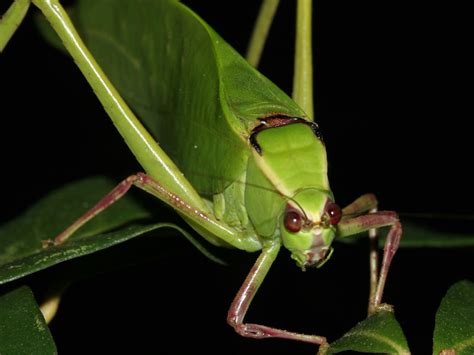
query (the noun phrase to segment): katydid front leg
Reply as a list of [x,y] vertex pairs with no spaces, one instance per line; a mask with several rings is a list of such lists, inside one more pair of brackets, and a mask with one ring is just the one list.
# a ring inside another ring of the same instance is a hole
[[[343,209],[344,216],[338,226],[338,237],[345,237],[369,230],[370,246],[370,291],[368,313],[370,315],[381,309],[386,309],[388,305],[383,305],[381,302],[386,281],[391,262],[398,248],[402,232],[402,228],[396,212],[386,211],[377,212],[377,201],[375,195],[371,194],[365,194]],[[384,254],[379,274],[378,270],[378,238],[376,229],[385,226],[390,226],[384,248]],[[366,212],[369,214],[359,215]]]
[[275,337],[300,341],[327,346],[327,342],[325,337],[291,332],[284,330],[257,324],[245,323],[243,321],[252,300],[259,288],[279,252],[281,245],[280,241],[274,241],[271,245],[264,247],[261,253],[234,299],[228,312],[227,321],[236,331],[239,334],[243,336],[258,339],[262,339]]

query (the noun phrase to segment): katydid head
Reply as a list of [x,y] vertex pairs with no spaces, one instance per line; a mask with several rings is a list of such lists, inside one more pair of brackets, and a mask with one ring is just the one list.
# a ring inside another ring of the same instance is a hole
[[281,219],[281,235],[284,246],[291,252],[291,256],[303,270],[307,267],[315,266],[320,267],[328,260],[332,253],[333,249],[331,245],[336,235],[336,225],[340,221],[342,214],[341,209],[333,202],[332,198],[328,192],[315,189],[305,189],[297,193],[292,199],[288,201]]

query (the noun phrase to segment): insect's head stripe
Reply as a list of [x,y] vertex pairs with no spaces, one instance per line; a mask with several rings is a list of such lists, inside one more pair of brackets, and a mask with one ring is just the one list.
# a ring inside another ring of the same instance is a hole
[[260,119],[261,123],[254,128],[250,134],[249,141],[252,146],[259,155],[262,155],[262,149],[258,143],[256,139],[257,134],[262,131],[268,129],[275,128],[298,123],[305,124],[309,126],[317,138],[324,144],[322,134],[318,126],[315,122],[308,121],[302,118],[294,117],[290,117],[278,114],[273,116],[267,117]]

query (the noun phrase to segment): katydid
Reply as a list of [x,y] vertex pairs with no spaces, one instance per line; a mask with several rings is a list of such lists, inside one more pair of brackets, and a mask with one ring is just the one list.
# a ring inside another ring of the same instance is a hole
[[[251,302],[282,246],[288,249],[299,268],[321,267],[333,253],[332,241],[369,230],[371,243],[370,266],[371,271],[369,315],[387,306],[382,303],[382,295],[391,261],[398,247],[402,231],[397,215],[393,212],[378,212],[375,195],[365,194],[343,209],[336,204],[327,177],[327,162],[325,146],[319,127],[312,119],[312,84],[295,84],[294,102],[253,68],[192,11],[176,1],[83,0],[79,2],[79,23],[95,30],[83,35],[92,56],[57,0],[32,0],[46,17],[90,84],[120,133],[146,172],[132,175],[123,181],[94,207],[48,244],[61,245],[81,226],[120,198],[134,185],[155,196],[175,209],[200,234],[211,244],[261,253],[231,305],[227,317],[228,323],[241,335],[254,338],[278,337],[328,346],[323,336],[301,334],[257,324],[244,323],[244,318]],[[305,44],[304,35],[310,34],[310,1],[299,1],[297,36]],[[296,75],[299,81],[311,72],[306,51],[297,50]],[[380,272],[377,257],[376,229],[389,226]],[[124,8],[131,17],[139,17],[138,25],[133,28],[113,20]],[[106,69],[108,75],[151,132],[137,119],[97,63],[96,58]],[[149,22],[158,27],[159,38],[147,35],[144,29]],[[135,51],[142,46],[153,52],[152,58],[140,58]],[[105,8],[107,16],[93,23],[90,14]],[[108,66],[110,61],[117,61],[120,65]],[[141,90],[132,90],[131,79],[135,87]]]

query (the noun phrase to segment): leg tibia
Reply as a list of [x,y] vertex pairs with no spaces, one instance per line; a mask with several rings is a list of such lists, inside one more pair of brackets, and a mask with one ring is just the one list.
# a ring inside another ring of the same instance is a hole
[[52,241],[45,241],[43,244],[44,248],[51,244],[55,245],[59,245],[63,243],[78,230],[78,229],[118,200],[125,195],[135,181],[138,175],[132,175],[120,183],[110,192],[104,197],[92,208],[79,218],[72,224],[66,229],[62,232]]
[[256,339],[275,338],[279,338],[300,341],[320,345],[325,344],[327,341],[325,337],[314,335],[310,335],[299,333],[290,332],[285,330],[279,329],[257,324],[245,323],[246,324],[241,323],[239,324],[235,324],[234,328],[239,335]]
[[[370,308],[375,298],[379,275],[378,266],[379,262],[378,257],[378,237],[376,228],[372,228],[368,230],[369,238],[369,244],[370,250],[369,255],[370,277],[369,312],[370,314]],[[360,215],[366,213],[373,213],[377,212],[378,201],[375,195],[369,193],[361,196],[343,209],[343,221]]]
[[376,276],[377,266],[376,250],[377,246],[376,234],[371,240],[371,293],[369,301],[369,315],[380,309],[383,292],[391,262],[399,246],[402,233],[402,228],[396,213],[389,211],[383,211],[379,212],[375,212],[352,218],[345,219],[340,222],[338,226],[338,237],[347,237],[351,235],[383,227],[389,226],[390,228],[385,243],[383,260],[378,277]]
[[88,211],[52,241],[48,241],[44,243],[45,247],[51,244],[59,245],[65,242],[74,232],[101,212],[123,197],[133,184],[163,201],[208,231],[229,244],[237,248],[249,251],[255,251],[261,249],[261,244],[258,238],[251,239],[226,224],[216,220],[210,213],[201,210],[187,202],[185,199],[166,189],[157,181],[143,173],[138,173],[128,177],[119,184],[92,208]]
[[321,345],[323,344],[325,349],[327,344],[326,339],[321,336],[304,334],[291,332],[258,324],[244,323],[244,318],[247,311],[253,298],[270,268],[277,255],[280,248],[280,244],[275,244],[263,250],[240,289],[233,302],[228,312],[227,321],[235,330],[239,334],[243,336],[258,339],[272,338],[273,337],[301,341]]

